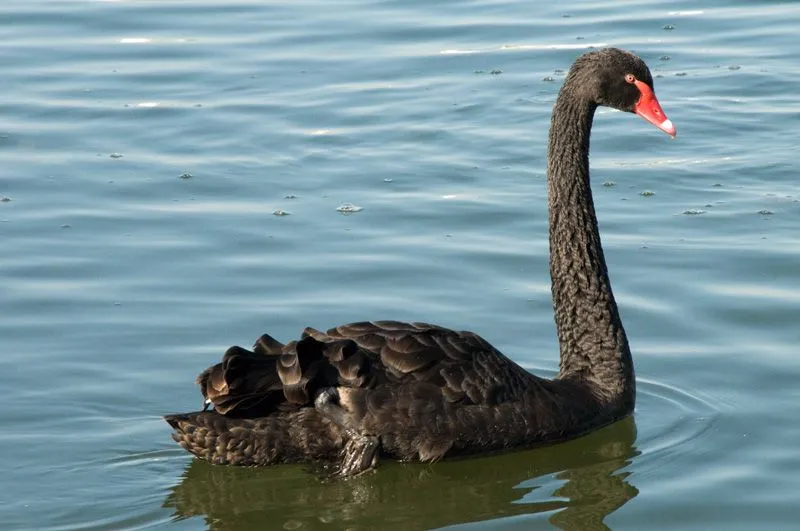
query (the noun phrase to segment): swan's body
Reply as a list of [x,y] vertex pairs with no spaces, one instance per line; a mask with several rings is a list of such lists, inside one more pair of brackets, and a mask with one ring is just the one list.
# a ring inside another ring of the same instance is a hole
[[675,131],[654,97],[650,72],[639,58],[622,50],[608,49],[582,55],[571,68],[554,108],[548,149],[548,186],[552,289],[561,360],[559,376],[552,380],[536,377],[511,361],[478,335],[425,324],[384,321],[343,325],[323,333],[307,327],[300,340],[284,345],[264,334],[251,351],[232,346],[221,361],[197,377],[204,397],[214,410],[165,417],[175,431],[173,438],[194,455],[218,464],[261,465],[290,462],[326,461],[337,463],[341,474],[350,475],[374,467],[380,454],[403,460],[434,461],[446,456],[483,453],[568,440],[629,415],[635,404],[635,384],[632,358],[607,274],[591,194],[588,165],[589,133],[596,106],[602,104],[637,113],[674,137]]

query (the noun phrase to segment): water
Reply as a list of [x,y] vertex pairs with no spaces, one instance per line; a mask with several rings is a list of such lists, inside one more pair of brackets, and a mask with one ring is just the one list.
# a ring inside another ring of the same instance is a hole
[[[800,192],[796,183],[800,6],[794,2],[610,2],[448,1],[6,1],[0,4],[3,80],[0,122],[0,243],[0,374],[4,376],[0,445],[4,457],[1,512],[4,529],[425,529],[784,529],[796,526],[800,470],[796,444],[800,437],[799,344]],[[592,141],[593,184],[608,265],[636,360],[639,395],[635,417],[568,444],[545,449],[427,466],[383,463],[378,473],[347,482],[323,483],[302,466],[250,471],[220,468],[194,461],[172,442],[161,414],[200,407],[193,377],[232,344],[248,345],[264,330],[286,341],[307,325],[319,328],[370,318],[421,320],[479,332],[520,364],[550,376],[557,366],[547,263],[544,152],[551,105],[571,60],[590,45],[615,45],[635,50],[652,66],[660,101],[680,133],[675,142],[636,117],[605,111],[597,115]]]

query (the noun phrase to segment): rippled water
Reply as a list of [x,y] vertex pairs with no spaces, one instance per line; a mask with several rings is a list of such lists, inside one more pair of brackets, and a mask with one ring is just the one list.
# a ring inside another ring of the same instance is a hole
[[[340,528],[587,529],[785,529],[796,525],[799,480],[800,321],[800,194],[797,181],[800,4],[793,2],[631,2],[415,1],[5,1],[0,4],[3,89],[0,104],[0,359],[5,400],[1,413],[3,529],[336,529]],[[608,265],[637,363],[639,397],[635,417],[570,443],[539,450],[425,466],[385,463],[377,473],[348,482],[322,483],[302,466],[250,471],[220,468],[192,460],[172,442],[160,415],[201,405],[192,378],[233,343],[248,345],[265,330],[286,341],[307,325],[321,328],[370,317],[421,320],[478,332],[525,366],[551,376],[558,365],[547,266],[544,153],[550,110],[566,69],[585,48],[606,44],[633,49],[650,63],[661,104],[680,130],[676,142],[634,117],[607,111],[597,114],[592,140],[593,183]]]

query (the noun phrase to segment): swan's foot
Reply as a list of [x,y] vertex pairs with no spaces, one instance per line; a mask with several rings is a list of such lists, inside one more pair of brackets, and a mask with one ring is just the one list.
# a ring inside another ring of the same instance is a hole
[[315,409],[321,414],[353,436],[358,435],[356,423],[351,414],[339,405],[339,394],[337,388],[329,387],[319,391],[315,399]]
[[379,438],[374,436],[355,435],[349,439],[344,448],[342,454],[342,463],[336,475],[343,477],[352,477],[363,473],[375,468],[377,464],[378,460]]
[[350,477],[355,476],[374,468],[378,460],[379,438],[361,433],[353,416],[339,404],[339,394],[336,388],[325,388],[320,391],[315,399],[315,409],[321,414],[340,427],[346,432],[348,439],[342,451],[342,461],[335,475],[341,477]]

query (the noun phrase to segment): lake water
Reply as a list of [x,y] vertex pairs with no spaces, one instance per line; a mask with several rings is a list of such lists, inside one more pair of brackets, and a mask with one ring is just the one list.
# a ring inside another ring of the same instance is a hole
[[[800,325],[800,190],[797,161],[800,144],[800,4],[791,1],[539,2],[517,0],[55,1],[6,0],[0,4],[0,56],[3,68],[0,114],[0,364],[5,400],[1,413],[2,529],[173,529],[177,530],[336,529],[789,529],[800,520]],[[584,49],[605,44],[633,49],[651,65],[659,99],[680,132],[675,142],[637,117],[605,110],[597,115],[592,140],[593,183],[606,257],[636,362],[639,396],[635,417],[568,444],[532,451],[428,465],[381,464],[378,472],[346,482],[323,483],[307,468],[230,469],[195,461],[172,442],[161,414],[198,409],[202,401],[192,379],[232,344],[250,345],[263,331],[288,341],[308,325],[321,328],[363,319],[421,320],[478,332],[519,363],[547,376],[557,370],[557,348],[549,291],[544,156],[551,107],[566,70]],[[345,204],[363,209],[349,214],[336,211]]]

